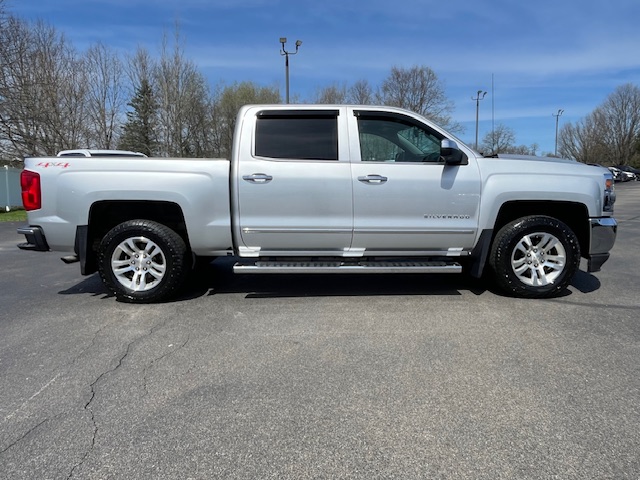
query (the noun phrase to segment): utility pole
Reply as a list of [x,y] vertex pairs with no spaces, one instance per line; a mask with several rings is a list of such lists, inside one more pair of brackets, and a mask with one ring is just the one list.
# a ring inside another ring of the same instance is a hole
[[557,158],[558,154],[558,133],[559,117],[563,114],[564,110],[560,108],[556,114],[552,114],[552,116],[556,117],[555,134],[555,152],[554,154]]
[[302,41],[298,40],[296,41],[295,46],[296,47],[294,52],[289,52],[285,49],[285,45],[287,41],[287,37],[281,37],[280,40],[281,45],[282,45],[280,54],[285,57],[286,82],[286,103],[289,104],[290,97],[289,96],[289,55],[294,55],[298,53],[298,48],[302,45]]
[[479,119],[479,108],[480,100],[481,100],[485,97],[487,93],[486,91],[479,90],[478,89],[476,98],[471,97],[473,101],[476,101],[476,120],[475,143],[475,149],[478,150],[478,141]]

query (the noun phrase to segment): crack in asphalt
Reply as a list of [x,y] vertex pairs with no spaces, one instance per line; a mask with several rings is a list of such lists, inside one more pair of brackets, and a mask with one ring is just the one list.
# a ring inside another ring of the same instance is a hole
[[[83,409],[89,413],[93,429],[91,444],[79,462],[72,467],[66,480],[71,479],[74,475],[75,471],[83,465],[93,450],[94,450],[99,429],[94,413],[91,406],[96,396],[96,388],[98,383],[106,376],[116,371],[122,366],[125,359],[128,356],[133,345],[143,339],[151,336],[158,330],[166,326],[167,319],[159,324],[154,326],[145,334],[140,336],[129,342],[124,352],[114,367],[102,373],[90,384],[91,394],[89,399],[85,404]],[[187,338],[179,347],[168,352],[151,361],[144,369],[143,378],[145,396],[147,391],[146,378],[148,368],[161,359],[173,354],[186,346],[190,339],[190,333]],[[75,363],[83,353],[96,343],[96,338],[105,327],[101,327],[95,334],[89,347],[82,352],[72,363]]]
[[79,462],[72,467],[66,480],[72,479],[75,471],[82,466],[95,447],[96,440],[99,429],[91,405],[96,395],[96,386],[105,376],[118,370],[122,365],[124,360],[128,355],[132,345],[142,337],[140,337],[129,343],[123,355],[119,359],[115,367],[102,373],[90,384],[91,394],[89,400],[85,403],[84,408],[85,411],[89,412],[92,425],[93,425],[93,431],[91,440],[91,444]]
[[[97,394],[97,387],[104,378],[110,374],[115,372],[121,368],[125,360],[129,355],[134,344],[142,340],[151,336],[166,325],[167,319],[149,329],[147,333],[136,338],[128,343],[124,351],[117,360],[116,365],[99,374],[90,385],[90,395],[83,407],[83,411],[88,413],[92,427],[92,431],[90,444],[78,462],[73,465],[67,476],[67,480],[71,479],[87,460],[95,448],[97,438],[99,431],[99,427],[92,406]],[[149,369],[155,364],[163,359],[172,355],[185,347],[190,341],[190,332],[184,341],[178,346],[153,359],[144,369],[143,374],[143,384],[145,396],[148,394],[147,379]],[[45,419],[30,428],[22,435],[0,451],[0,456],[13,448],[46,423],[68,412],[61,412],[61,413]],[[68,365],[73,365],[77,363],[84,354],[92,349],[97,343],[97,337],[108,327],[104,326],[95,332],[89,346],[86,348],[71,361]],[[59,373],[29,400],[40,394],[47,387],[61,375]],[[14,415],[12,413],[9,418]]]
[[166,352],[162,355],[154,359],[144,368],[143,373],[143,382],[144,396],[146,397],[148,394],[147,377],[147,373],[150,368],[156,363],[169,356],[173,355],[182,349],[187,345],[190,340],[190,333],[189,333],[186,340],[180,345],[178,347]]
[[95,331],[91,340],[90,344],[85,348],[71,361],[71,365],[76,364],[80,358],[84,356],[86,352],[93,350],[94,345],[96,345],[98,336],[111,325],[107,324],[108,325],[102,325],[99,329]]

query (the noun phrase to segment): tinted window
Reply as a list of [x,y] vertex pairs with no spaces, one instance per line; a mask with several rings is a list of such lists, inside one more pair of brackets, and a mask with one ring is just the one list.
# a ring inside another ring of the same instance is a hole
[[431,131],[422,125],[418,125],[403,117],[387,115],[383,116],[371,116],[359,115],[358,119],[359,135],[362,161],[399,162],[440,162],[440,155],[441,135]]
[[265,157],[283,159],[327,160],[338,160],[337,112],[309,112],[305,113],[293,112],[274,112],[273,114],[265,113],[259,115],[257,121],[255,155]]

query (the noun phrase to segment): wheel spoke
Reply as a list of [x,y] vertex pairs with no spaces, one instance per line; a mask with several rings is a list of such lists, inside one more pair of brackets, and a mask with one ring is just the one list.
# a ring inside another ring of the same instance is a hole
[[524,235],[514,246],[511,256],[511,267],[514,273],[522,283],[531,286],[544,286],[553,284],[562,273],[566,264],[566,253],[562,242],[554,235],[548,232],[535,232]]
[[161,247],[149,239],[143,236],[128,237],[116,246],[111,259],[111,269],[119,283],[129,290],[138,292],[150,290],[160,284],[166,273],[166,259]]
[[563,268],[566,260],[564,256],[558,255],[550,255],[546,257],[546,262],[544,263],[550,265],[548,266],[553,266],[553,268]]
[[145,248],[144,250],[147,255],[152,258],[156,256],[157,255],[162,253],[161,249],[154,243],[153,242],[149,242]]
[[147,272],[158,280],[162,279],[165,273],[165,270],[163,266],[154,267],[155,268],[150,268]]
[[142,291],[146,290],[148,285],[146,281],[146,272],[137,272],[136,277],[136,289]]
[[521,257],[523,258],[515,259],[512,261],[512,265],[514,269],[518,269],[525,265],[525,268],[527,264],[526,257]]
[[130,238],[121,243],[118,247],[118,249],[119,249],[127,255],[131,257],[132,257],[138,252],[138,248],[135,242],[135,238]]
[[118,267],[114,265],[114,266],[113,270],[116,275],[123,275],[127,273],[135,271],[132,265],[128,262]]
[[123,259],[121,260],[114,260],[112,261],[112,265],[114,269],[118,269],[120,272],[123,268],[130,267],[131,263],[130,259]]
[[556,245],[557,245],[561,242],[555,237],[547,234],[541,240],[538,245],[545,253],[547,253],[555,249]]
[[531,241],[528,237],[524,237],[516,246],[516,251],[518,251],[525,255],[529,252],[532,246]]

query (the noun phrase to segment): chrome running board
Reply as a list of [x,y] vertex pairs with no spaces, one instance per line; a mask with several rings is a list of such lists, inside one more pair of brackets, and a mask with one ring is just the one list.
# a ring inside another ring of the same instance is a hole
[[434,261],[369,261],[351,262],[338,260],[316,261],[291,261],[282,260],[278,261],[259,261],[248,263],[236,263],[233,268],[235,273],[252,274],[289,274],[296,273],[307,274],[342,273],[349,274],[360,273],[364,274],[425,273],[462,273],[462,266],[456,262]]

